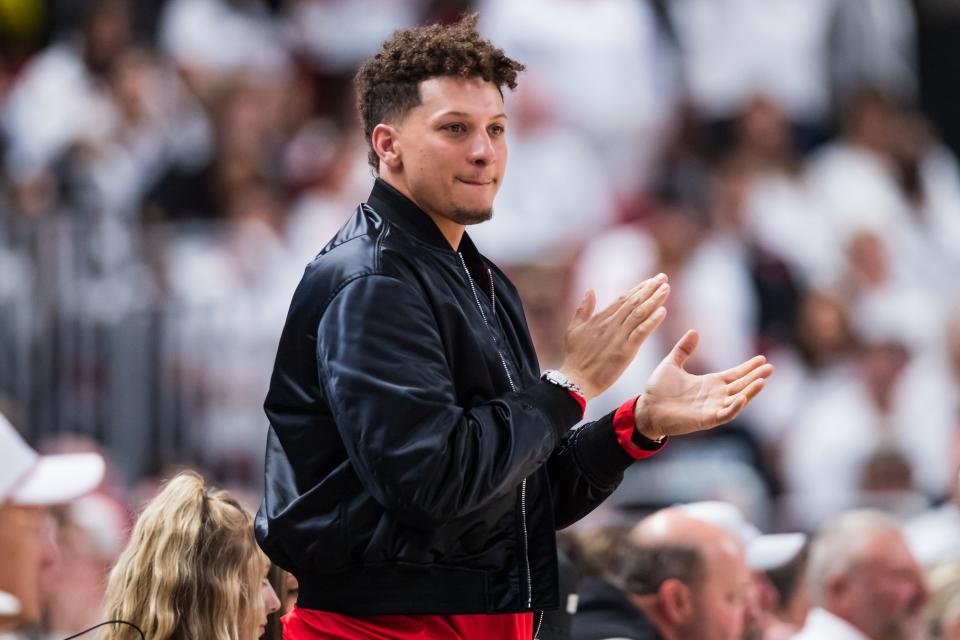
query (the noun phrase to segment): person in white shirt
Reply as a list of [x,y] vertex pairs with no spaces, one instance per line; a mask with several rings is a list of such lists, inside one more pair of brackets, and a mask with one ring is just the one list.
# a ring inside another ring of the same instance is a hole
[[928,597],[920,567],[904,540],[898,523],[885,513],[869,510],[859,510],[845,513],[825,526],[812,545],[807,573],[808,595],[814,607],[808,615],[803,628],[793,640],[909,640],[922,637],[923,609]]

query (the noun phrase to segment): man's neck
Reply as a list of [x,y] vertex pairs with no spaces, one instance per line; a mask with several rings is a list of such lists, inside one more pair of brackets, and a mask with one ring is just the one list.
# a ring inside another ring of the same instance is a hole
[[412,202],[432,220],[454,251],[458,250],[465,231],[465,226],[457,223],[442,215],[436,212],[431,211],[423,206],[413,195],[402,180],[384,171],[379,177],[385,182],[398,191]]
[[627,597],[635,607],[641,611],[663,640],[681,640],[681,636],[668,622],[658,607],[656,595],[631,595]]

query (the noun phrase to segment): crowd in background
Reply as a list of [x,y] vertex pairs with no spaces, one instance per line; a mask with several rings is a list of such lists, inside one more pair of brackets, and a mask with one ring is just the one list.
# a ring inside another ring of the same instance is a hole
[[73,503],[58,514],[64,559],[50,580],[50,628],[67,631],[97,620],[105,573],[123,547],[130,512],[179,466],[196,467],[256,505],[266,424],[261,407],[290,296],[305,266],[369,192],[372,180],[353,107],[352,72],[395,28],[480,11],[480,31],[528,67],[508,96],[510,163],[492,221],[469,231],[482,252],[507,270],[520,289],[543,369],[559,363],[565,326],[587,287],[603,301],[662,270],[672,279],[671,313],[618,384],[586,408],[595,418],[638,391],[671,343],[691,327],[703,335],[692,369],[722,370],[760,350],[777,367],[768,387],[737,423],[712,434],[673,443],[660,456],[634,466],[610,503],[579,525],[581,531],[629,524],[650,511],[676,503],[708,499],[730,501],[764,529],[815,531],[838,513],[871,506],[904,518],[910,547],[925,566],[960,558],[960,514],[953,502],[960,463],[960,225],[960,96],[953,80],[960,62],[960,9],[947,0],[903,0],[176,0],[142,3],[119,0],[0,0],[0,406],[33,442],[49,451],[103,450],[114,466],[104,490]]

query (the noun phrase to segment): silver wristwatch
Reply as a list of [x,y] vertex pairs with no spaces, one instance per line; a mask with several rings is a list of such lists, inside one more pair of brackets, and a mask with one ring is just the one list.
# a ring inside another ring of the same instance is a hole
[[541,375],[541,379],[573,392],[582,398],[586,398],[582,389],[562,372],[558,370],[547,370]]

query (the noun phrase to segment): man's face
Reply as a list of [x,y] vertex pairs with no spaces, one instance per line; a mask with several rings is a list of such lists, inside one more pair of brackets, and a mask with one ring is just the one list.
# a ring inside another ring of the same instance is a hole
[[0,590],[12,594],[20,601],[21,611],[19,623],[25,625],[38,621],[40,616],[40,581],[41,569],[56,557],[47,510],[43,508],[8,505],[0,506]]
[[497,86],[481,79],[463,79],[451,77],[437,77],[420,83],[421,104],[410,111],[396,127],[396,145],[401,167],[393,172],[401,183],[398,187],[435,220],[439,218],[465,225],[483,222],[492,216],[493,201],[502,181],[507,160],[506,127],[503,99]]
[[753,587],[742,549],[736,544],[730,541],[719,546],[706,555],[706,575],[701,583],[693,589],[694,609],[689,625],[682,633],[683,640],[741,640],[745,627],[745,617],[750,591]]
[[921,571],[915,559],[900,535],[894,531],[873,537],[866,549],[864,559],[853,568],[845,579],[843,587],[837,597],[837,613],[862,630],[874,640],[907,640],[921,636],[922,614],[927,595]]

